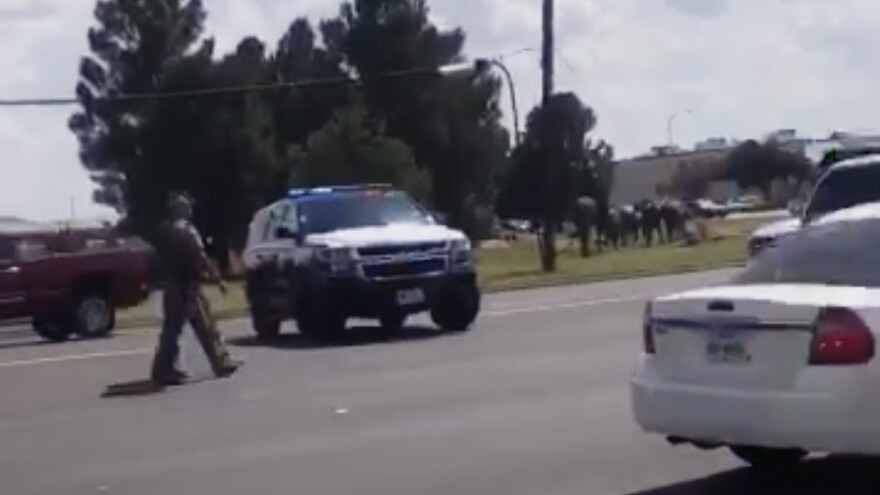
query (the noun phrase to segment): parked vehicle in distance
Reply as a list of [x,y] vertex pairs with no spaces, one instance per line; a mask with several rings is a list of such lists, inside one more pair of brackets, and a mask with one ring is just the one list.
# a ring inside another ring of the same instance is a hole
[[765,208],[765,203],[761,198],[752,196],[740,196],[742,197],[731,199],[723,205],[729,214],[746,213],[759,211]]
[[49,341],[62,342],[75,334],[83,338],[94,338],[108,336],[115,327],[116,310],[137,305],[148,297],[149,291],[147,284],[151,250],[148,245],[139,239],[119,237],[108,229],[82,229],[66,230],[46,225],[18,222],[0,225],[0,320],[30,319],[37,334]]
[[695,213],[698,217],[705,218],[724,218],[728,215],[728,211],[726,207],[710,199],[703,198],[686,202],[686,207]]
[[383,184],[294,190],[286,197],[258,211],[252,220],[243,259],[247,270],[246,291],[254,330],[259,339],[270,340],[278,337],[283,321],[294,319],[305,338],[334,341],[345,333],[347,318],[379,319],[384,336],[392,336],[401,329],[409,315],[429,311],[433,321],[445,331],[467,331],[478,316],[481,300],[470,242],[462,232],[441,225],[436,218],[406,194]]
[[753,232],[748,241],[749,256],[754,257],[769,247],[776,245],[779,240],[797,231],[802,227],[830,213],[864,203],[880,201],[880,154],[865,154],[865,155],[829,164],[819,179],[809,199],[800,211],[795,211],[795,218],[780,220],[764,226]]
[[839,211],[820,220],[758,258],[727,284],[655,298],[645,307],[643,329],[644,349],[630,384],[635,420],[645,431],[665,436],[671,444],[691,444],[703,449],[726,447],[755,467],[777,467],[798,462],[809,453],[880,455],[880,396],[880,366],[876,346],[880,324],[880,271],[874,269],[880,259],[880,202]]

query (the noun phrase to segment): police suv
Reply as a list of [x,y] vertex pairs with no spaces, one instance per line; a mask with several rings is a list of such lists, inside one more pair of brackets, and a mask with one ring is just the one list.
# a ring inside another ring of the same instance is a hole
[[286,197],[258,211],[251,222],[243,258],[247,271],[246,291],[253,327],[259,339],[270,340],[277,337],[285,320],[295,320],[304,337],[317,340],[336,339],[343,336],[348,318],[379,319],[382,333],[389,337],[400,330],[409,316],[428,310],[435,324],[445,331],[459,332],[468,330],[479,314],[481,295],[478,287],[470,242],[462,232],[443,226],[439,220],[405,193],[384,185],[359,185],[291,190]]

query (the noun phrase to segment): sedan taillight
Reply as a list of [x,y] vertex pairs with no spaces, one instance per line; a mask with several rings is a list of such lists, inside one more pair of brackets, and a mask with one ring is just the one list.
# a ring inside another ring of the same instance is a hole
[[818,366],[841,365],[859,365],[868,363],[875,356],[875,340],[871,331],[857,313],[847,308],[837,308],[833,307],[824,309],[821,313],[817,322],[816,331],[810,346],[809,364]]

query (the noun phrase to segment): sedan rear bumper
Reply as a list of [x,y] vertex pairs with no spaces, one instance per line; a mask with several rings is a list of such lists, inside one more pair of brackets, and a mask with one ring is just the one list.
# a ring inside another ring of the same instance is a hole
[[631,382],[631,398],[636,421],[645,431],[700,442],[778,448],[798,448],[812,452],[880,455],[880,396],[877,376],[868,368],[848,369],[844,368],[806,369],[791,388],[783,390],[748,390],[666,382],[652,369],[650,357],[644,356]]

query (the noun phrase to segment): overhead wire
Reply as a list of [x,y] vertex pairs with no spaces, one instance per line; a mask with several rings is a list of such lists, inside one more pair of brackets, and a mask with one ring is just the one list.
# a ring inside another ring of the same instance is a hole
[[[145,101],[184,98],[192,98],[216,96],[222,96],[277,91],[288,89],[299,89],[340,85],[360,85],[368,81],[422,75],[427,76],[443,74],[446,67],[417,67],[355,77],[346,76],[252,85],[245,85],[177,91],[133,93],[95,97],[94,102],[121,103],[131,103]],[[0,99],[0,107],[53,106],[71,105],[82,103],[78,97],[51,97],[53,98]],[[495,56],[495,58],[510,57],[533,50],[529,47]]]

